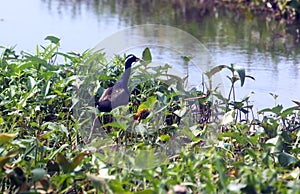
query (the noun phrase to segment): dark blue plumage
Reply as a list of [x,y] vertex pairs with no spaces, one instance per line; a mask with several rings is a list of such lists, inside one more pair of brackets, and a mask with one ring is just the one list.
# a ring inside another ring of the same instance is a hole
[[124,73],[122,77],[115,85],[111,87],[106,89],[103,93],[98,102],[94,103],[100,112],[109,112],[113,109],[119,106],[127,104],[129,100],[129,96],[130,94],[128,88],[128,82],[130,75],[132,63],[136,62],[141,60],[132,54],[131,54],[126,57],[125,62],[125,69]]

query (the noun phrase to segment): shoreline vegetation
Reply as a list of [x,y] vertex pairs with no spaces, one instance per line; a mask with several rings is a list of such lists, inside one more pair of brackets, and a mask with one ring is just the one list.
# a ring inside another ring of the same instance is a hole
[[284,20],[288,23],[298,22],[300,18],[300,0],[214,0],[209,2],[202,0],[193,2],[182,0],[172,0],[171,2],[176,5],[182,8],[182,10],[187,10],[196,8],[201,9],[214,10],[211,8],[216,8],[223,9],[225,8],[231,10],[240,11],[241,13],[245,12],[250,11],[259,17],[263,13],[265,17],[269,17],[273,18],[277,20]]
[[[58,2],[59,9],[68,5],[73,6],[72,10],[80,10],[81,3],[85,3],[91,7],[96,7],[102,4],[110,2],[112,6],[119,4],[124,6],[128,5],[132,7],[139,5],[146,7],[155,7],[156,4],[171,4],[180,10],[185,14],[193,13],[196,11],[201,14],[207,11],[215,11],[215,9],[224,9],[224,8],[235,11],[245,12],[250,11],[256,14],[259,18],[263,12],[265,17],[271,17],[277,20],[283,19],[290,23],[299,21],[300,17],[300,0],[212,0],[208,1],[202,0],[195,1],[183,0],[164,0],[163,2],[154,0],[150,1],[143,1],[139,4],[137,0],[125,1],[120,1],[112,0],[114,1],[101,0],[103,1],[96,0],[90,1],[80,0],[75,2]],[[46,0],[46,2],[51,3],[57,0]]]
[[[142,55],[145,62],[134,68],[133,80],[145,78],[144,82],[140,83],[133,88],[129,105],[115,109],[109,114],[97,112],[93,104],[105,89],[112,85],[123,72],[125,56],[118,56],[111,62],[107,61],[104,54],[87,51],[80,54],[59,52],[60,40],[54,36],[45,37],[50,43],[44,46],[37,46],[35,53],[17,52],[12,48],[0,48],[0,154],[0,192],[5,193],[128,193],[136,194],[155,193],[173,193],[181,191],[187,193],[300,193],[300,158],[299,154],[300,144],[300,102],[294,100],[295,106],[287,108],[275,103],[273,107],[254,112],[248,97],[236,100],[236,84],[242,85],[249,79],[255,79],[242,68],[233,64],[216,66],[204,74],[209,83],[214,75],[224,70],[229,72],[227,77],[231,85],[228,96],[222,96],[216,88],[205,87],[201,90],[183,90],[184,80],[178,77],[168,75],[170,80],[162,80],[169,65],[153,68],[147,66],[152,58],[150,50],[146,47]],[[99,120],[100,125],[90,124]],[[188,63],[189,57],[182,57]],[[169,86],[175,82],[176,86]],[[277,97],[273,94],[275,102]]]

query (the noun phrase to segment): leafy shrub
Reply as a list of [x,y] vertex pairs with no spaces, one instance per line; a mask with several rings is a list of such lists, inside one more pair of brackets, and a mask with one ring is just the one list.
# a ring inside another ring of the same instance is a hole
[[[279,105],[262,110],[258,114],[264,114],[262,119],[249,115],[252,110],[247,98],[240,101],[234,97],[235,84],[239,82],[243,85],[247,77],[245,70],[234,65],[221,65],[205,73],[210,78],[223,69],[230,69],[229,81],[232,85],[229,97],[224,97],[211,88],[201,91],[194,90],[186,91],[182,89],[184,80],[174,76],[168,78],[175,79],[177,84],[173,89],[169,87],[171,82],[162,78],[169,66],[153,67],[144,64],[134,67],[131,101],[128,106],[118,108],[112,111],[113,120],[104,125],[95,126],[90,142],[85,141],[90,134],[84,132],[90,129],[86,126],[87,120],[93,120],[91,116],[102,117],[104,113],[98,113],[93,104],[99,96],[101,90],[113,84],[123,70],[124,56],[119,56],[109,63],[104,54],[87,51],[82,54],[59,52],[59,38],[47,37],[50,43],[47,47],[37,47],[35,54],[22,52],[18,55],[13,48],[1,48],[0,67],[0,125],[1,129],[0,140],[0,170],[1,192],[6,193],[44,192],[53,193],[163,193],[183,187],[188,193],[299,193],[299,102],[295,102],[297,106],[286,109]],[[125,152],[127,159],[108,160],[108,155],[115,146],[123,146],[130,151]],[[157,161],[158,153],[151,150],[168,147],[169,151]],[[111,131],[105,133],[109,139],[103,137],[100,128],[111,126]],[[150,111],[148,115],[136,115],[143,118],[134,120],[133,117],[143,110]],[[110,161],[132,162],[136,165],[116,165]],[[87,92],[80,93],[80,88],[85,88]],[[136,82],[142,75],[146,79]],[[149,58],[149,52],[145,51],[144,56]],[[84,113],[91,117],[83,117]],[[217,99],[217,103],[210,100]]]

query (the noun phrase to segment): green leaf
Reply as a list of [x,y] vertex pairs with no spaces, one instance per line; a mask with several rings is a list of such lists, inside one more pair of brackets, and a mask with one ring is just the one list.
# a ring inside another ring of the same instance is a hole
[[283,118],[287,118],[286,117],[291,114],[296,110],[299,110],[299,108],[300,107],[296,106],[294,107],[293,107],[283,110],[281,114],[279,115]]
[[187,56],[181,56],[181,57],[184,61],[185,62],[189,62],[191,59],[191,57]]
[[219,137],[231,137],[235,139],[236,139],[237,142],[243,145],[246,145],[247,143],[251,143],[249,139],[248,140],[247,136],[244,136],[238,132],[223,132],[225,133],[221,133],[220,132]]
[[47,40],[49,40],[51,43],[58,44],[60,40],[60,39],[54,36],[48,36],[44,39]]
[[200,127],[197,126],[199,125],[194,125],[190,127],[189,128],[191,132],[192,132],[195,137],[199,136],[203,131],[203,129],[202,131]]
[[49,160],[51,160],[59,153],[67,147],[70,145],[68,144],[64,144],[62,145],[57,149],[49,156]]
[[282,112],[283,106],[281,105],[277,105],[277,106],[272,108],[272,112],[276,114],[276,115],[280,115],[281,110]]
[[296,158],[294,156],[284,152],[283,152],[279,154],[278,157],[279,164],[284,167],[289,166],[289,165],[294,163],[296,162]]
[[86,153],[84,152],[77,154],[75,158],[72,160],[71,165],[71,170],[73,170],[81,163],[83,159],[86,155]]
[[128,127],[126,123],[124,122],[111,122],[113,123],[108,123],[102,126],[103,127],[108,127],[108,126],[120,129],[126,130]]
[[43,92],[41,93],[45,96],[47,96],[49,92],[50,86],[52,82],[50,81],[48,81],[46,87],[45,85]]
[[32,89],[36,84],[36,82],[33,77],[29,76],[29,80],[28,81],[29,85],[29,89]]
[[144,102],[139,105],[138,110],[139,111],[143,110],[147,110],[152,109],[157,100],[158,99],[154,96],[152,96],[148,98],[147,101]]
[[213,68],[207,72],[205,72],[206,76],[210,78],[215,74],[225,68],[228,68],[228,66],[224,65],[221,65],[217,66]]
[[2,145],[12,140],[16,137],[16,134],[1,133],[0,136],[0,145]]
[[235,69],[238,73],[239,77],[241,81],[241,86],[243,86],[245,81],[246,73],[245,74],[245,69],[241,67],[235,67]]
[[64,173],[69,173],[71,169],[71,165],[69,161],[67,160],[65,156],[60,153],[59,153],[56,158],[57,163],[60,165]]
[[152,150],[139,150],[141,149],[137,150],[134,160],[135,167],[138,169],[142,169],[153,168],[156,164],[155,153],[154,149]]
[[169,141],[170,139],[170,135],[166,134],[164,135],[160,135],[160,140],[163,141]]
[[187,107],[184,107],[178,110],[174,111],[174,115],[175,114],[179,117],[183,117],[187,111]]
[[226,188],[226,178],[227,180],[225,173],[224,174],[226,167],[225,163],[223,159],[218,157],[219,158],[215,158],[213,162],[214,166],[215,164],[215,169],[218,171],[220,180],[223,187]]
[[260,114],[264,112],[271,112],[277,115],[280,115],[280,113],[283,108],[283,106],[282,105],[278,105],[272,108],[273,109],[267,108],[263,109],[257,112]]
[[142,56],[142,58],[145,62],[149,62],[148,63],[152,61],[152,56],[149,48],[148,47],[143,51]]
[[114,181],[109,182],[109,186],[110,188],[113,192],[114,193],[122,193],[126,194],[126,193],[123,187],[123,183],[118,180],[114,180]]
[[299,101],[295,101],[293,100],[291,101],[298,105],[299,108],[300,106],[300,102]]
[[281,136],[276,136],[276,137],[269,139],[264,143],[269,144],[271,144],[275,146],[279,140],[279,137]]
[[271,144],[272,145],[270,151],[270,153],[274,153],[281,152],[283,149],[284,144],[281,136],[277,135],[277,136],[268,140],[267,140],[265,144],[268,145],[268,144],[270,145]]
[[222,119],[221,122],[222,125],[227,125],[233,122],[234,120],[235,110],[232,110],[226,113],[225,114]]

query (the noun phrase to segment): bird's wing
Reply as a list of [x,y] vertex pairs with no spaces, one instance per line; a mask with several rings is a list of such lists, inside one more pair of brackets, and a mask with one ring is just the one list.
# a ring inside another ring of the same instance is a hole
[[106,89],[103,93],[99,100],[99,102],[106,101],[104,100],[109,100],[111,97],[111,95],[113,91],[113,87],[110,87]]

